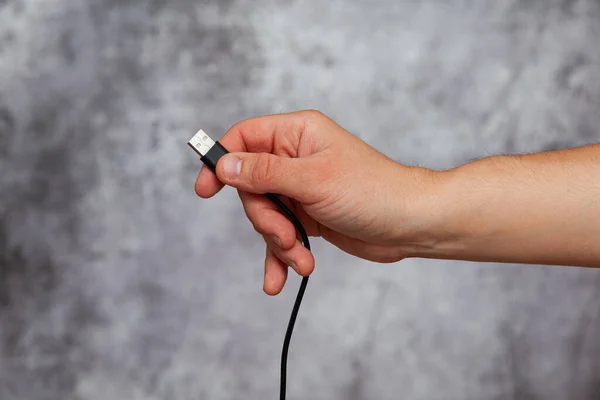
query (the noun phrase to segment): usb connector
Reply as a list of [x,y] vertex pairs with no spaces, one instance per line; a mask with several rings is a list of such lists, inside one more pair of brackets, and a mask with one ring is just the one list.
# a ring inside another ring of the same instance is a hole
[[199,130],[190,140],[187,144],[198,153],[201,157],[205,156],[208,152],[214,145],[215,141],[210,138],[203,130]]
[[215,171],[218,160],[224,155],[228,153],[228,152],[218,141],[216,142],[212,139],[202,130],[200,130],[189,140],[188,145],[201,157],[201,161],[213,171]]

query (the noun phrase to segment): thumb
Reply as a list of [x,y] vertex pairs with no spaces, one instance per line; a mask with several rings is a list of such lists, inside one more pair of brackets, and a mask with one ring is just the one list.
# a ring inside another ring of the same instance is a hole
[[299,158],[293,158],[277,156],[269,153],[230,153],[223,156],[217,164],[216,173],[220,181],[242,191],[259,194],[270,193],[280,194],[297,200],[301,202],[311,202],[311,195],[307,189],[315,184],[309,179],[310,172],[305,166],[306,160]]

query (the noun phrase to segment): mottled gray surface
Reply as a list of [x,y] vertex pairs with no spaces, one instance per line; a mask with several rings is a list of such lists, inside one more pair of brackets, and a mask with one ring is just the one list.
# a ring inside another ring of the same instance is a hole
[[[261,292],[263,245],[244,217],[235,192],[228,189],[214,201],[199,201],[191,188],[200,164],[184,143],[201,126],[218,137],[235,121],[258,114],[317,107],[391,157],[406,163],[444,169],[484,155],[566,147],[600,140],[600,2],[596,0],[328,1],[205,0],[0,0],[0,399],[80,400],[121,399],[273,399],[277,397],[280,346],[299,279],[293,278],[281,297],[269,298]],[[295,332],[290,359],[289,399],[522,400],[600,399],[600,271],[550,267],[493,265],[417,260],[382,266],[356,260],[319,241],[315,251],[318,262]]]

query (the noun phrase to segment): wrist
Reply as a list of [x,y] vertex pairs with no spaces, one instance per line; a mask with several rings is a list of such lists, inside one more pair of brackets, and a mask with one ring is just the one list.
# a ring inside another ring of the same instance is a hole
[[479,260],[482,249],[481,243],[486,242],[484,239],[498,234],[498,213],[502,211],[503,203],[498,203],[496,198],[503,192],[498,186],[498,175],[505,175],[511,164],[506,157],[495,156],[482,159],[445,171],[429,171],[431,176],[425,191],[421,194],[415,207],[421,229],[418,233],[421,240],[415,248],[414,257],[440,259]]
[[452,180],[449,172],[439,171],[418,167],[408,167],[398,163],[393,176],[393,188],[391,192],[393,197],[388,203],[393,205],[393,210],[388,210],[393,217],[387,220],[391,225],[387,227],[391,235],[391,241],[401,249],[401,253],[409,257],[430,258],[442,244],[451,240],[453,235],[448,229],[449,215],[447,194],[452,192],[448,187]]
[[400,179],[402,187],[400,191],[402,200],[400,223],[394,233],[396,242],[402,246],[402,251],[410,257],[444,259],[454,259],[463,252],[462,247],[470,236],[477,235],[476,229],[484,229],[473,225],[471,216],[477,212],[477,203],[473,203],[473,198],[478,196],[477,191],[481,196],[483,191],[482,186],[477,187],[477,182],[469,182],[467,177],[472,175],[468,169],[475,167],[468,164],[451,170],[439,171],[417,167],[410,167],[400,166],[403,170],[402,175],[408,179]]

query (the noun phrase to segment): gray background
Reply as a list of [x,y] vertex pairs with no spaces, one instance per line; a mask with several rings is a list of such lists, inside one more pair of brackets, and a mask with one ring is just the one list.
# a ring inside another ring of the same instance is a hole
[[[486,155],[550,149],[600,141],[600,2],[595,0],[327,1],[204,0],[0,0],[0,399],[151,399],[277,399],[280,346],[299,280],[294,276],[282,295],[271,299],[262,293],[263,243],[245,219],[235,191],[227,190],[211,202],[197,199],[192,188],[200,163],[185,143],[200,126],[218,138],[236,121],[259,114],[318,108],[377,148],[404,163],[444,169]],[[444,399],[600,399],[600,270],[415,260],[382,266],[356,260],[317,240],[315,253],[318,264],[297,324],[290,357],[289,399]]]

